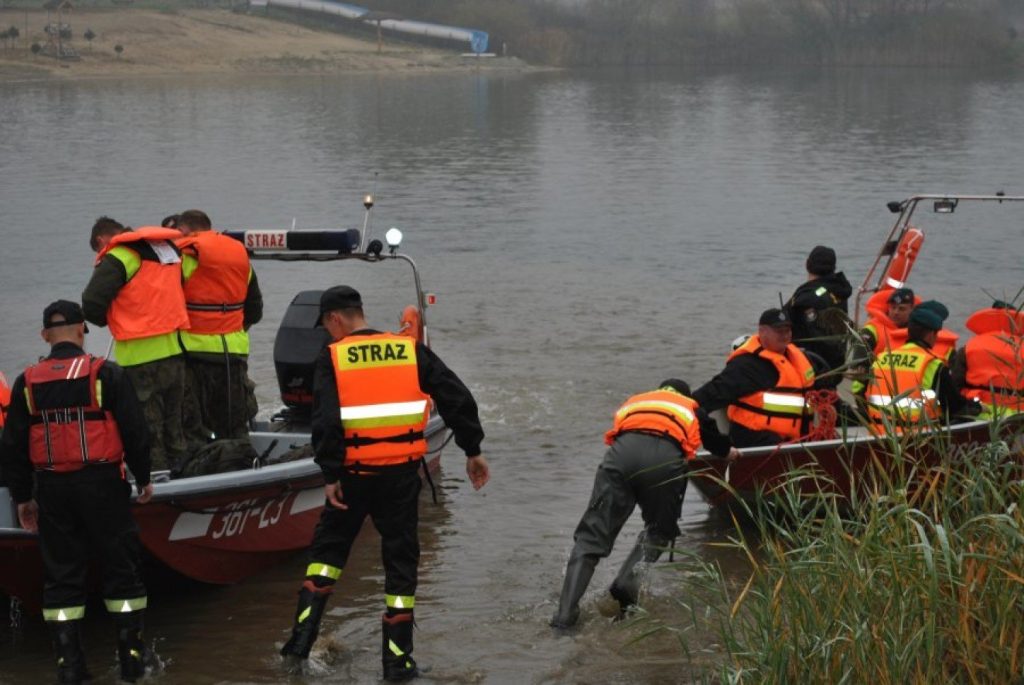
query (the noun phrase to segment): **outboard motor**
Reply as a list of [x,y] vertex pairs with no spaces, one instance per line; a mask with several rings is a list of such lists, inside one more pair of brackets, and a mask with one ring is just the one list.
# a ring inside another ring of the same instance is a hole
[[279,326],[274,345],[274,362],[282,401],[288,407],[293,418],[310,418],[313,402],[313,379],[315,363],[321,351],[330,341],[330,334],[323,328],[317,326],[321,290],[301,291],[293,298]]

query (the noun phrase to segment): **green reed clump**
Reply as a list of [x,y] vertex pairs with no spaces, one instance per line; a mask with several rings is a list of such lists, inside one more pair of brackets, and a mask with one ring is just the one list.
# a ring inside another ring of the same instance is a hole
[[922,449],[902,438],[889,444],[894,454],[880,455],[842,499],[827,492],[808,496],[804,481],[824,478],[809,470],[796,471],[769,497],[760,497],[746,512],[754,527],[738,525],[730,544],[749,558],[749,576],[726,579],[717,565],[704,563],[685,574],[689,626],[670,629],[695,636],[711,631],[727,657],[718,674],[722,682],[937,683],[1018,683],[1024,675],[1024,496],[1018,436],[1014,459],[1006,441],[966,449],[931,443],[930,449],[943,449],[942,458],[929,466],[915,465],[901,456]]

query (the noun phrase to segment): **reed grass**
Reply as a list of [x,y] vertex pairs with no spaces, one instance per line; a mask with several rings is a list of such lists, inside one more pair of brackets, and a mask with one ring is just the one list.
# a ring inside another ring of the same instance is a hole
[[[740,508],[728,545],[742,552],[750,564],[739,576],[728,576],[719,565],[694,559],[685,562],[680,620],[672,625],[654,625],[641,617],[641,631],[670,630],[679,634],[683,644],[711,636],[722,657],[718,666],[704,669],[703,679],[732,683],[1024,683],[1024,486],[1020,456],[1021,438],[1018,433],[987,444],[955,448],[939,437],[922,446],[919,435],[894,438],[842,497],[821,473],[809,469],[793,471],[778,489]],[[926,446],[942,455],[927,467],[907,457]],[[807,480],[820,484],[815,494],[807,495]]]

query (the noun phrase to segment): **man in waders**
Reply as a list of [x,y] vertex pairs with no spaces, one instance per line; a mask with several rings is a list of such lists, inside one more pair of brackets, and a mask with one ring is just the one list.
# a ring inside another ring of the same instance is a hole
[[385,680],[398,681],[415,677],[420,673],[413,658],[413,616],[419,559],[418,522],[418,496],[421,488],[420,471],[427,448],[425,433],[431,399],[467,457],[467,473],[475,490],[489,481],[489,466],[479,450],[483,435],[475,400],[464,384],[430,349],[410,337],[370,329],[365,321],[359,292],[348,286],[335,286],[323,292],[320,302],[320,322],[335,340],[321,354],[315,367],[312,443],[325,479],[325,504],[312,544],[306,578],[301,587],[291,637],[280,651],[290,671],[300,668],[315,642],[328,597],[342,573],[353,542],[368,514],[380,534],[385,575],[385,612],[382,618],[382,661]]
[[137,528],[130,511],[130,486],[124,476],[124,465],[130,469],[139,492],[138,502],[146,503],[152,495],[150,480],[150,439],[145,419],[129,378],[118,365],[84,353],[85,318],[79,304],[59,299],[45,309],[42,336],[51,346],[51,354],[16,379],[9,416],[0,447],[0,462],[23,528],[39,534],[39,546],[44,566],[43,616],[51,631],[58,660],[58,683],[79,683],[90,678],[81,644],[80,627],[84,616],[89,551],[96,553],[104,563],[103,590],[106,608],[115,617],[122,680],[133,682],[144,674],[143,615],[148,601],[140,570],[141,562]]
[[243,439],[248,437],[248,421],[256,412],[255,399],[249,391],[247,371],[249,348],[248,328],[261,320],[263,304],[261,292],[245,247],[238,241],[212,230],[210,218],[201,210],[188,210],[177,216],[177,227],[185,237],[175,243],[181,249],[185,299],[190,323],[188,329],[179,333],[186,355],[185,419],[182,426],[191,449],[200,448],[208,442],[212,434],[217,439]]
[[686,462],[693,459],[702,442],[714,455],[735,458],[739,453],[732,447],[728,438],[720,434],[715,424],[691,397],[688,384],[679,379],[667,379],[655,390],[630,397],[615,414],[613,427],[605,434],[605,443],[611,446],[597,472],[589,505],[577,527],[557,610],[549,624],[554,628],[564,630],[576,625],[579,617],[579,604],[599,560],[610,555],[616,538],[638,503],[641,509],[645,527],[609,590],[623,612],[638,601],[640,580],[635,568],[639,562],[654,562],[679,534],[678,522],[686,484]]

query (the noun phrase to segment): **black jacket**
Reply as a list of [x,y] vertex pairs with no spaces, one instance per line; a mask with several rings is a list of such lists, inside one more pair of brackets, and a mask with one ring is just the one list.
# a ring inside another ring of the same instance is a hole
[[844,335],[843,316],[836,320],[836,313],[848,314],[848,299],[852,293],[852,287],[843,272],[837,272],[804,283],[798,287],[786,304],[793,323],[793,342],[804,348],[821,356],[827,362],[830,369],[838,368],[845,362],[845,343],[841,340],[809,340],[813,338]]
[[[125,450],[125,461],[139,487],[143,487],[150,482],[150,433],[134,389],[123,369],[113,362],[105,361],[97,376],[103,387],[101,406],[112,412],[117,424]],[[5,482],[17,504],[32,500],[32,476],[34,470],[29,459],[30,414],[25,399],[25,379],[22,373],[14,383],[10,408],[0,444],[0,464]],[[111,465],[99,464],[73,472],[65,473],[45,473],[45,477],[85,478],[119,468]],[[69,341],[54,345],[47,359],[67,359],[85,354],[81,348]]]
[[[420,389],[432,398],[443,420],[454,433],[455,441],[468,457],[478,456],[481,452],[480,447],[484,434],[479,418],[477,405],[469,390],[456,375],[425,345],[417,342],[416,351]],[[339,417],[340,402],[334,368],[330,355],[329,347],[325,347],[316,361],[313,385],[314,403],[312,417],[312,442],[316,455],[315,460],[322,469],[327,483],[336,482],[342,476],[345,452],[344,433]],[[364,329],[350,334],[354,336],[376,334],[381,332],[373,329]]]

